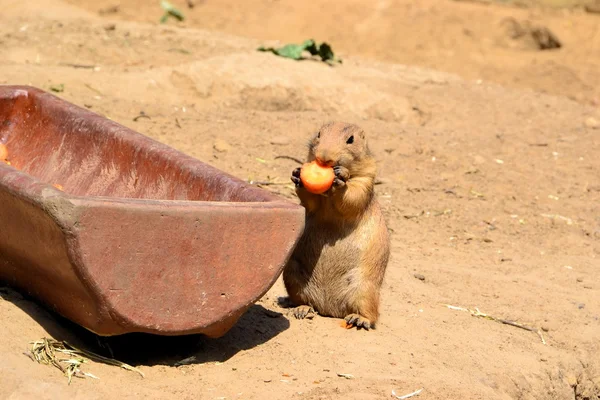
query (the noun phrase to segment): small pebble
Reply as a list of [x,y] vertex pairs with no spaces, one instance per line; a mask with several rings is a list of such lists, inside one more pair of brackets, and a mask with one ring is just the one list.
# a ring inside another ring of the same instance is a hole
[[550,330],[548,326],[546,325],[542,325],[541,327],[542,331],[547,332]]
[[584,285],[584,287],[583,285],[584,289],[592,289],[592,286],[590,285]]
[[585,308],[585,304],[584,303],[580,303],[579,305],[578,303],[578,309],[581,309]]
[[277,137],[273,137],[270,142],[273,145],[286,145],[290,144],[290,140],[288,137],[284,136],[275,136]]
[[414,277],[417,279],[422,280],[420,281],[425,281],[425,276],[421,274],[416,273],[415,275],[414,273]]
[[583,282],[583,278],[576,278],[576,281],[580,283]]
[[587,128],[594,129],[599,129],[600,127],[600,121],[593,117],[588,117],[585,121],[585,125]]
[[221,139],[217,139],[214,143],[213,146],[214,150],[215,150],[222,153],[231,150],[231,145],[230,145],[225,141]]
[[547,361],[547,358],[540,358],[540,361],[545,362]]

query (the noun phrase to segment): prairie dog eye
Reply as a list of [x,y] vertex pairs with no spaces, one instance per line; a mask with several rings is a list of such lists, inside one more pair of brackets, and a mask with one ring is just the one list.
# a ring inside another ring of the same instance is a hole
[[354,141],[354,137],[353,135],[349,137],[346,142],[348,144],[352,144]]
[[317,134],[317,138],[320,138],[320,130]]

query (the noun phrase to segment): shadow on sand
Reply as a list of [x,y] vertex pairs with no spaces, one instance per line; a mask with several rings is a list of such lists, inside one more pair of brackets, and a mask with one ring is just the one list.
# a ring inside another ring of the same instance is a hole
[[[48,332],[49,336],[57,340],[65,340],[74,346],[136,366],[168,365],[173,366],[182,360],[193,356],[195,358],[191,364],[199,364],[209,362],[224,362],[240,351],[247,350],[271,340],[290,326],[289,322],[283,314],[271,311],[258,304],[252,306],[225,336],[217,339],[208,338],[202,335],[168,336],[135,333],[111,337],[101,337],[47,309],[31,298],[23,295],[5,286],[0,286],[0,297],[21,309]],[[23,338],[24,348],[30,342],[41,338]]]

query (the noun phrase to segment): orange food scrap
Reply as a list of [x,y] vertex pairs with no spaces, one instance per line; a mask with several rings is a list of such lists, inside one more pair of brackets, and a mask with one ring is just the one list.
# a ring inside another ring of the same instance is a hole
[[310,192],[316,194],[321,194],[327,191],[332,186],[335,176],[334,171],[332,167],[324,166],[315,161],[314,162],[303,164],[300,174],[300,178],[305,188]]
[[62,191],[63,191],[63,186],[59,184],[53,184],[54,187]]
[[6,161],[8,157],[8,150],[6,146],[6,145],[0,143],[0,161]]
[[353,325],[348,323],[344,320],[342,320],[340,326],[346,329],[350,329],[354,326]]

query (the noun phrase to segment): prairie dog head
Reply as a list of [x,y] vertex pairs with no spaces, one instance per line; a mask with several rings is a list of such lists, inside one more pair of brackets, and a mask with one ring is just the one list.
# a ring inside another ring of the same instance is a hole
[[342,166],[352,171],[358,165],[367,158],[371,158],[371,153],[368,146],[366,136],[363,130],[357,125],[341,122],[333,122],[323,125],[315,135],[310,139],[309,146],[309,153],[308,157],[309,161],[315,160],[321,164],[333,167],[338,166]]

